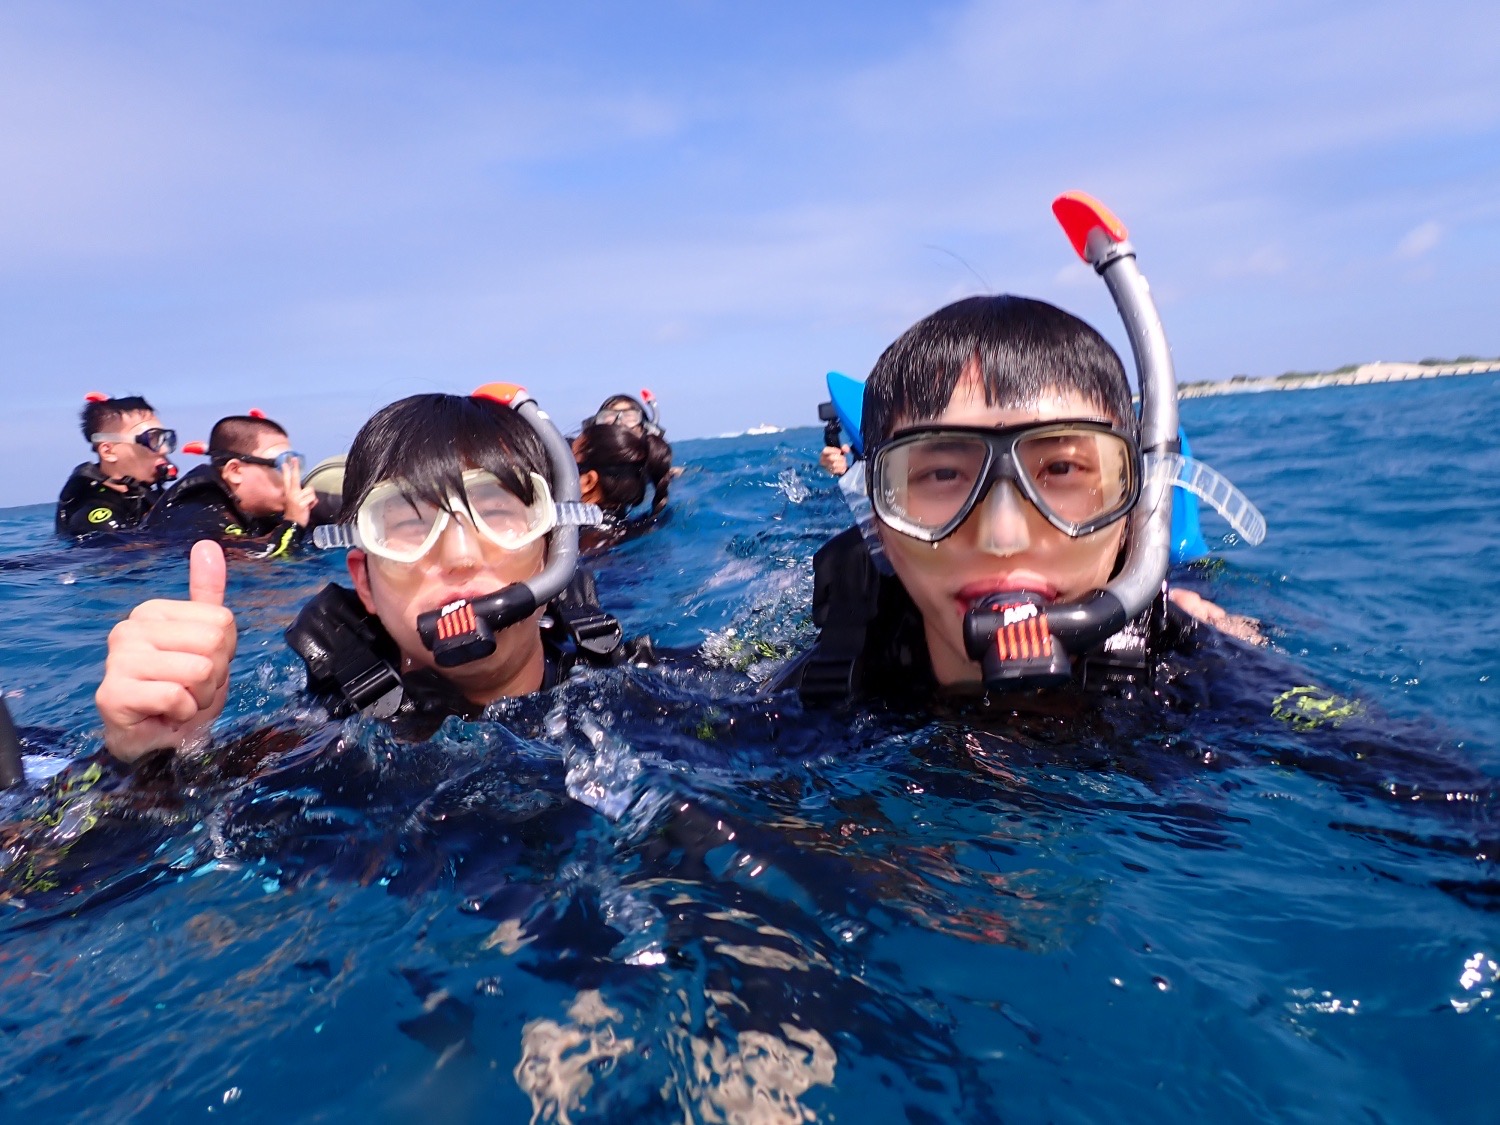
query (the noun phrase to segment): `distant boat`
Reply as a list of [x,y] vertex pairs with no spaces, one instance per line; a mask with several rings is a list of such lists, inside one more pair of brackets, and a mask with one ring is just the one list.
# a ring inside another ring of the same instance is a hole
[[779,433],[784,431],[784,427],[780,427],[768,424],[762,424],[750,428],[745,431],[745,436],[756,436]]

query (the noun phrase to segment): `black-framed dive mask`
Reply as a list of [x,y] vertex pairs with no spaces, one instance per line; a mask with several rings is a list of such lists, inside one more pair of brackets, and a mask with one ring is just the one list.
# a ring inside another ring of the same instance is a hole
[[998,481],[1009,481],[1053,526],[1072,538],[1098,531],[1128,514],[1139,498],[1142,481],[1142,458],[1134,439],[1099,421],[1063,419],[1003,427],[923,426],[901,431],[877,449],[870,461],[869,495],[878,518],[894,530],[923,542],[935,543],[953,534]]
[[170,454],[177,449],[177,432],[172,428],[152,427],[133,435],[118,433],[96,433],[91,436],[91,441],[96,444],[104,442],[132,442],[143,446],[155,454]]

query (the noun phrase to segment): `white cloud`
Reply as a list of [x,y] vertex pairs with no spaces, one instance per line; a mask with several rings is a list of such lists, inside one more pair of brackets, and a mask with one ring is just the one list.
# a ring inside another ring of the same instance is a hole
[[1443,225],[1435,221],[1427,221],[1407,232],[1399,241],[1395,250],[1395,257],[1404,260],[1417,260],[1429,254],[1441,241],[1445,232]]

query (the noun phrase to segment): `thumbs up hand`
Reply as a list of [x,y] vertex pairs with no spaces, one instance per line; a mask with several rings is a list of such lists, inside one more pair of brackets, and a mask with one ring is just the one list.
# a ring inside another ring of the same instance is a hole
[[223,604],[227,570],[222,549],[215,541],[200,541],[193,546],[190,558],[189,601],[156,599],[142,603],[110,632],[105,674],[94,698],[104,724],[106,748],[116,757],[129,763],[154,750],[183,748],[207,731],[224,707],[229,681],[229,666],[235,652],[237,632],[233,614]]

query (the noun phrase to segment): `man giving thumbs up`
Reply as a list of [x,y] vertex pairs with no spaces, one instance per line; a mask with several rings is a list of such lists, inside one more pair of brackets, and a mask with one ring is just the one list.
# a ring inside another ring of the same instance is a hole
[[226,578],[225,555],[217,542],[202,540],[193,546],[190,558],[190,596],[188,601],[157,599],[142,603],[110,632],[105,673],[94,700],[104,722],[105,748],[122,761],[131,762],[156,749],[182,749],[204,734],[223,709],[238,636],[234,616],[223,604]]

